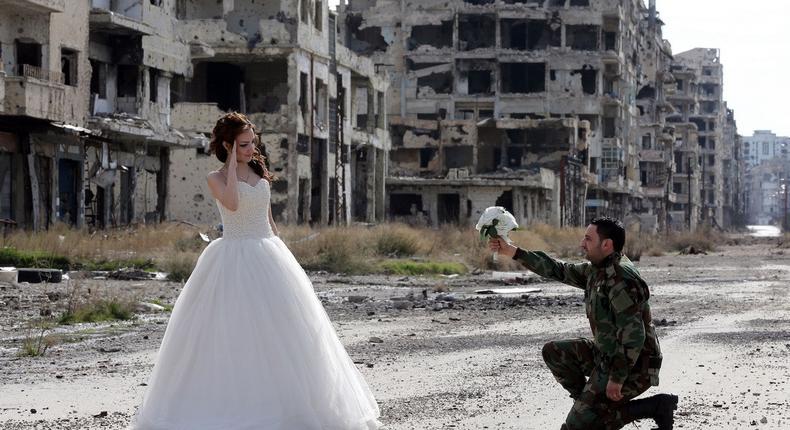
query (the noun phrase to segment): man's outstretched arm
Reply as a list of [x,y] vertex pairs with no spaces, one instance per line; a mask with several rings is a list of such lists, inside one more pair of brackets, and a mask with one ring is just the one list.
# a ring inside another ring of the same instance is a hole
[[541,276],[559,281],[568,285],[583,289],[586,287],[586,272],[590,263],[580,263],[576,264],[568,263],[553,258],[541,251],[527,251],[510,244],[500,239],[489,239],[489,245],[490,249],[502,255],[515,259],[531,271]]

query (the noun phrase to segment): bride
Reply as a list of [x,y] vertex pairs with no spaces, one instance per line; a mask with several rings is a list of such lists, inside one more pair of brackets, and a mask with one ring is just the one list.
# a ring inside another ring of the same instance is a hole
[[224,229],[222,238],[214,241],[204,250],[174,307],[144,399],[132,423],[132,428],[140,430],[361,430],[379,429],[379,409],[368,386],[341,344],[307,276],[285,244],[278,238],[270,207],[270,176],[257,146],[254,125],[242,114],[230,113],[219,119],[214,129],[210,149],[225,166],[208,175],[208,185],[217,202]]

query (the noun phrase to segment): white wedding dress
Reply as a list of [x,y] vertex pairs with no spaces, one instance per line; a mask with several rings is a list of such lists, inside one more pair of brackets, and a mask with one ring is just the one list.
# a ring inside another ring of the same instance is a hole
[[210,243],[199,258],[195,268],[175,304],[144,399],[131,425],[135,430],[367,430],[379,428],[379,409],[369,388],[342,345],[306,274],[283,242],[273,234],[269,221],[270,184],[261,179],[255,187],[240,181],[238,211],[230,211],[218,203],[224,228],[223,237]]

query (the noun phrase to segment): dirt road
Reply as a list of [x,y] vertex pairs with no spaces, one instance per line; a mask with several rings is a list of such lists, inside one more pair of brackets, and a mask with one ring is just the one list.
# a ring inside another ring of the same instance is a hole
[[[484,296],[473,293],[478,288],[508,287],[488,273],[453,278],[389,277],[374,276],[350,277],[317,273],[310,275],[345,345],[372,387],[382,408],[382,420],[393,430],[422,429],[556,429],[572,403],[541,362],[540,349],[547,340],[589,335],[578,290],[532,277],[523,282],[542,291],[524,296],[519,294]],[[675,427],[686,429],[788,429],[790,420],[790,259],[770,241],[760,244],[727,247],[712,255],[645,257],[638,265],[652,289],[651,301],[665,358],[660,387],[649,392],[672,392],[681,396]],[[141,399],[169,313],[151,311],[130,322],[70,326],[58,329],[63,339],[42,357],[20,357],[16,354],[26,333],[25,320],[39,315],[45,306],[56,313],[67,293],[65,285],[0,285],[0,428],[68,429],[123,428]],[[81,286],[122,292],[144,299],[172,303],[180,290],[178,283],[84,280]],[[652,424],[646,422],[631,428],[650,429]]]

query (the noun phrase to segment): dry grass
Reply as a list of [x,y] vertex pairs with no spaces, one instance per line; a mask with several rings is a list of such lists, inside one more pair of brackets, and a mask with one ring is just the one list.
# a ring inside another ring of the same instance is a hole
[[708,228],[704,228],[693,232],[682,232],[671,234],[667,240],[666,248],[670,250],[679,251],[692,247],[698,250],[708,252],[715,251],[718,246],[726,242],[726,237],[719,231]]
[[51,329],[51,325],[48,321],[40,320],[34,320],[29,324],[26,336],[23,340],[22,345],[17,354],[21,357],[37,357],[44,356],[47,350],[58,343],[56,336],[46,334]]
[[[463,265],[468,269],[522,270],[520,264],[507,258],[492,259],[492,254],[472,227],[444,226],[436,229],[412,227],[401,224],[383,224],[372,227],[363,226],[312,228],[308,226],[280,226],[281,236],[299,261],[306,269],[355,274],[377,272],[394,273],[392,263],[380,264],[393,259],[414,260],[437,265],[432,269],[416,268],[408,269],[414,271],[441,272],[442,265]],[[27,258],[55,265],[59,262],[72,268],[107,269],[129,266],[151,269],[155,267],[168,273],[173,281],[184,281],[189,277],[199,254],[206,244],[197,233],[210,231],[209,227],[199,228],[176,223],[103,231],[94,233],[57,226],[49,231],[33,234],[18,232],[6,238],[0,244],[11,248],[0,248],[0,259]],[[689,246],[708,252],[724,241],[723,234],[706,230],[693,233],[680,233],[669,236],[629,234],[625,253],[637,261],[642,255],[659,256],[671,250],[681,250]],[[542,224],[534,224],[511,234],[511,239],[522,248],[544,250],[560,258],[573,260],[580,258],[579,244],[584,228],[557,228]],[[790,236],[783,241],[790,246]]]
[[57,320],[59,324],[70,324],[88,322],[96,322],[118,320],[128,320],[133,319],[137,301],[132,299],[100,292],[96,289],[83,289],[77,281],[69,281],[69,294],[66,308]]
[[157,259],[173,252],[175,244],[194,238],[197,232],[195,228],[178,223],[169,223],[153,226],[141,226],[92,232],[70,228],[62,224],[58,224],[45,231],[33,234],[26,231],[16,231],[0,241],[0,245],[22,251],[32,251],[64,257],[73,262],[84,261]]

